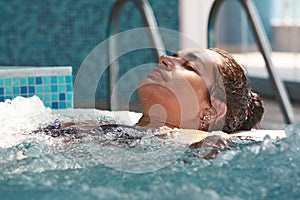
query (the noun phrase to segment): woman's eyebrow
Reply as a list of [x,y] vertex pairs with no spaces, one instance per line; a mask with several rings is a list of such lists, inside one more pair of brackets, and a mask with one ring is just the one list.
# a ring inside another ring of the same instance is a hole
[[[192,53],[187,53],[183,58],[188,62],[193,61],[197,61],[204,64],[203,62],[199,57]],[[179,57],[179,54],[176,53],[171,56],[175,57]]]
[[192,53],[188,53],[187,56],[186,54],[184,58],[189,61],[193,61],[197,60],[201,61],[201,59],[197,56]]

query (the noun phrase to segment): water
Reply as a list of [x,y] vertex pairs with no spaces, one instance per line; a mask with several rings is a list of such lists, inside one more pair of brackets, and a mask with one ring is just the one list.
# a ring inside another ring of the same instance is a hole
[[[93,139],[77,140],[67,142],[63,139],[29,134],[29,128],[36,129],[31,125],[27,128],[23,125],[26,133],[22,141],[18,140],[9,143],[1,142],[6,145],[0,149],[0,193],[1,199],[126,199],[238,199],[299,199],[300,195],[300,125],[288,126],[286,130],[288,138],[278,141],[274,141],[267,137],[262,142],[236,141],[233,149],[220,152],[215,159],[209,160],[202,159],[203,150],[192,150],[181,144],[170,141],[165,141],[152,136],[151,132],[145,134],[146,139],[142,140],[130,147],[124,144],[110,145],[102,145]],[[99,116],[99,112],[81,111],[79,115],[74,112],[68,115],[85,121]],[[64,115],[58,115],[49,109],[46,115],[54,118],[69,119]],[[106,113],[100,113],[102,119],[122,121]],[[42,119],[39,125],[44,124]],[[27,113],[29,118],[34,118]]]

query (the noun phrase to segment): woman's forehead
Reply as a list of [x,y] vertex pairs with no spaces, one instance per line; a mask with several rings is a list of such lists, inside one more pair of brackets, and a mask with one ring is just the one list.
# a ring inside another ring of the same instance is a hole
[[188,61],[198,61],[206,63],[208,62],[212,62],[216,64],[219,63],[221,63],[221,56],[217,53],[208,49],[184,49],[186,50],[181,50],[174,54],[176,57],[180,57],[183,58]]
[[189,53],[195,54],[204,53],[208,50],[204,49],[184,49],[179,51],[178,50],[177,54],[183,56],[187,54],[191,54]]

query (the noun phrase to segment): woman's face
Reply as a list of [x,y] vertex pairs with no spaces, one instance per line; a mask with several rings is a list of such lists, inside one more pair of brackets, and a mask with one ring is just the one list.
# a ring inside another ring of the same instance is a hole
[[199,129],[199,121],[201,116],[211,107],[210,105],[209,94],[207,85],[211,85],[211,70],[209,69],[209,65],[213,65],[220,61],[220,57],[215,53],[209,50],[184,50],[178,52],[172,56],[161,56],[158,67],[151,71],[145,79],[140,82],[138,91],[143,110],[143,115],[148,118],[148,127],[155,127],[165,125],[173,127],[188,128]]

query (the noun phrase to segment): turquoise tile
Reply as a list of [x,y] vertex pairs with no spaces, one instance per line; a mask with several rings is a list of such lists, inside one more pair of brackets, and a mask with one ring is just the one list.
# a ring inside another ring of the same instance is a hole
[[45,101],[51,101],[51,95],[49,94],[44,94],[43,97],[43,101],[47,102]]
[[51,91],[51,86],[49,85],[44,85],[44,92],[46,93],[50,93]]
[[59,104],[59,108],[61,109],[65,109],[66,107],[66,102],[62,101],[60,101]]
[[59,92],[66,92],[66,88],[65,85],[59,85]]
[[43,86],[39,85],[37,85],[36,88],[36,93],[42,93],[43,91]]
[[20,93],[20,87],[13,87],[13,94],[15,95],[19,95]]
[[5,81],[5,86],[11,86],[12,82],[12,79],[10,78],[5,78],[4,81],[5,79],[4,83]]
[[0,78],[0,87],[4,85],[4,83],[3,79]]
[[5,99],[9,99],[12,100],[14,98],[11,96],[6,96]]
[[8,95],[12,95],[12,88],[10,87],[6,87],[5,90],[5,94]]
[[52,93],[52,99],[51,97],[52,101],[58,101],[58,94],[56,93]]
[[69,92],[73,91],[73,85],[71,84],[67,84],[66,87],[66,91]]
[[49,76],[45,76],[44,78],[43,76],[43,83],[46,84],[51,84],[51,78]]
[[58,82],[61,83],[65,83],[66,81],[65,80],[65,76],[58,76]]
[[33,85],[35,82],[35,78],[33,77],[28,77],[28,83],[29,85]]
[[51,107],[51,103],[49,102],[44,102],[45,107]]
[[73,108],[73,102],[71,101],[66,102],[67,104],[67,108]]
[[56,85],[51,85],[51,91],[54,92],[58,92],[58,86]]
[[20,85],[20,79],[16,77],[14,78],[13,79],[13,85],[15,86]]
[[20,77],[20,84],[23,85],[27,85],[27,78],[22,77],[21,79]]
[[42,100],[43,98],[43,94],[41,93],[36,94],[38,93],[35,94]]
[[71,101],[69,100],[73,101],[73,93],[67,93],[66,97],[67,101]]
[[72,83],[72,81],[73,77],[71,76],[66,76],[66,83]]
[[52,85],[53,83],[57,83],[57,76],[51,76],[51,81]]

